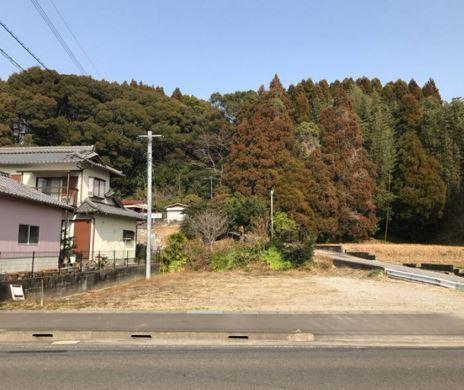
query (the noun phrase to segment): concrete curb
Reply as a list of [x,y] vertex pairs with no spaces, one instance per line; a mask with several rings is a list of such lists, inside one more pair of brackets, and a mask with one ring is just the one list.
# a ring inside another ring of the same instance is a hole
[[69,341],[113,341],[118,342],[123,341],[130,342],[134,341],[167,344],[183,344],[187,343],[196,344],[225,343],[223,344],[240,343],[264,344],[275,343],[295,343],[299,344],[303,343],[314,342],[314,334],[307,332],[277,333],[263,333],[253,332],[241,333],[219,332],[160,332],[96,331],[36,331],[26,330],[22,331],[0,330],[0,343],[15,343],[20,342],[31,343],[53,343]]

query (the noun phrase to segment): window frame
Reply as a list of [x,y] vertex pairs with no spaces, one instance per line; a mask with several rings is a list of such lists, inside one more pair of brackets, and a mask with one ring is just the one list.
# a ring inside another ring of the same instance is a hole
[[[24,224],[19,224],[18,229],[18,245],[38,245],[40,241],[40,226],[36,225]],[[24,227],[27,229],[26,232],[25,242],[23,237],[21,237],[21,229],[23,226],[23,234],[24,232]],[[36,239],[37,240],[31,241],[31,233],[32,229],[37,230],[34,234]]]
[[[122,236],[123,241],[130,242],[135,241],[135,231],[127,229],[123,229]],[[127,232],[128,233],[130,233],[129,236],[131,237],[126,237]]]
[[[106,180],[96,177],[89,177],[89,196],[101,198],[103,199],[105,197],[106,189]],[[95,188],[97,187],[95,187],[98,182],[98,193],[96,193]]]

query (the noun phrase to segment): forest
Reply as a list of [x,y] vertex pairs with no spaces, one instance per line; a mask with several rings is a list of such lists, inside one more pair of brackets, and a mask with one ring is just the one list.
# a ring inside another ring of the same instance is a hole
[[143,198],[145,193],[146,145],[138,136],[150,129],[164,137],[154,143],[155,206],[161,208],[169,202],[181,201],[192,205],[191,210],[206,204],[227,212],[233,229],[254,229],[261,216],[268,215],[269,193],[273,188],[276,209],[289,215],[302,231],[310,232],[318,242],[357,241],[373,237],[384,238],[388,226],[388,239],[402,241],[460,243],[464,241],[463,217],[464,135],[464,100],[443,101],[432,78],[421,86],[414,81],[398,80],[382,84],[379,79],[357,78],[331,82],[307,79],[284,88],[276,74],[268,87],[225,94],[214,93],[208,101],[184,94],[178,88],[168,97],[163,89],[134,81],[121,83],[99,81],[86,76],[64,75],[34,67],[0,82],[0,146],[19,145],[95,145],[105,162],[125,172],[125,178],[115,178],[113,187],[121,197]]

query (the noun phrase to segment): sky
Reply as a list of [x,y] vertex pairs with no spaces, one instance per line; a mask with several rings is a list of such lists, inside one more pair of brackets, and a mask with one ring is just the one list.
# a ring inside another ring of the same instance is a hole
[[[168,94],[177,86],[185,93],[207,99],[214,92],[226,93],[240,90],[257,89],[261,85],[267,86],[276,72],[285,86],[307,78],[333,80],[349,77],[378,77],[383,83],[400,78],[409,81],[412,77],[421,85],[431,77],[436,83],[445,99],[464,96],[464,26],[461,19],[464,14],[464,0],[189,0],[38,0],[85,69],[94,78],[120,82],[133,79],[149,85],[162,86]],[[63,73],[80,73],[44,22],[30,0],[0,0],[0,19],[49,67]],[[35,61],[0,26],[0,47],[25,68],[36,65]],[[53,8],[54,2],[97,69],[87,59]],[[0,78],[4,79],[17,70],[0,55]]]

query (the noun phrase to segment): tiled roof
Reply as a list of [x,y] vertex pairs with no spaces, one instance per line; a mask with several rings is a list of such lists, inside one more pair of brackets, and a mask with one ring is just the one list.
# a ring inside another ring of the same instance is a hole
[[95,146],[46,146],[44,147],[0,147],[0,166],[5,165],[38,164],[71,163],[87,163],[93,166],[107,170],[116,175],[123,176],[122,172],[103,164],[95,150]]
[[100,213],[110,215],[135,219],[142,220],[146,218],[139,213],[133,211],[122,207],[118,207],[111,205],[94,201],[90,199],[86,199],[78,208],[76,211],[76,214],[87,214]]
[[29,187],[10,178],[6,175],[0,172],[0,194],[27,200],[44,204],[69,210],[73,210],[73,207],[66,204],[56,199],[33,188]]

